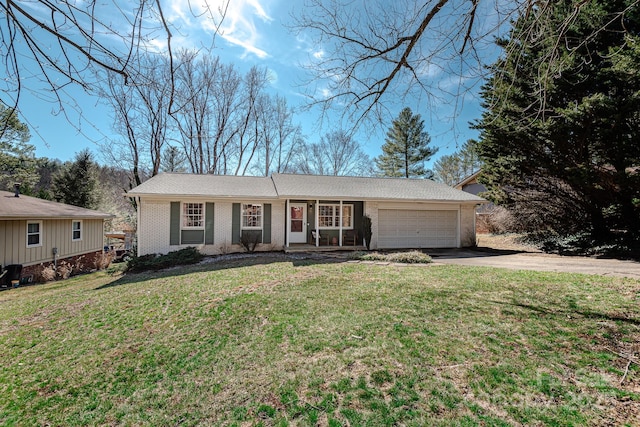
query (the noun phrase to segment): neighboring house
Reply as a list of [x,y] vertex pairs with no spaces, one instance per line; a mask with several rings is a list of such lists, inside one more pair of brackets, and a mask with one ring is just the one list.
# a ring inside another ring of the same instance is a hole
[[0,264],[4,267],[14,264],[23,265],[22,276],[38,275],[43,268],[63,261],[78,266],[84,266],[86,270],[94,269],[96,258],[102,253],[104,242],[104,221],[114,217],[110,214],[45,200],[5,191],[0,191]]
[[183,174],[159,174],[128,192],[127,196],[135,198],[138,206],[138,254],[165,253],[193,245],[206,255],[242,251],[242,236],[258,235],[261,243],[256,250],[287,250],[312,246],[331,245],[338,247],[355,247],[363,244],[361,226],[363,215],[371,217],[373,235],[370,243],[372,249],[413,248],[441,248],[471,246],[475,244],[475,207],[485,202],[482,198],[452,188],[444,184],[422,179],[375,178],[275,174],[271,177],[257,177]]
[[478,195],[479,193],[487,191],[486,187],[483,184],[479,183],[477,179],[481,171],[477,171],[464,179],[454,186],[456,189],[467,192],[471,194]]
[[[464,179],[453,187],[457,189],[476,195],[487,191],[487,188],[483,184],[479,183],[477,179],[481,171],[477,171]],[[492,203],[488,203],[477,209],[476,214],[478,218],[476,222],[476,233],[488,233],[487,225],[488,221],[487,220],[489,214],[493,211],[494,206]]]

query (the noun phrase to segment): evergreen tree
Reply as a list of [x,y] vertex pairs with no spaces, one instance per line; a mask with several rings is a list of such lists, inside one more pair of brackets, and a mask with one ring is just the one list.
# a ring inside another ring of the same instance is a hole
[[30,133],[27,126],[20,121],[15,110],[6,108],[0,104],[0,189],[12,191],[14,183],[21,183],[21,191],[27,193],[38,180],[36,169],[35,146],[28,144],[30,137]]
[[477,141],[473,140],[469,140],[461,146],[461,149],[450,155],[443,155],[434,163],[434,179],[448,185],[453,186],[479,170],[482,164],[477,151]]
[[430,137],[424,129],[424,122],[419,114],[413,114],[410,108],[406,107],[392,123],[392,127],[388,131],[385,143],[382,147],[383,154],[374,159],[381,175],[392,177],[420,177],[431,178],[433,174],[432,170],[425,169],[424,164],[436,153],[437,149],[429,147]]
[[[598,245],[621,241],[632,246],[638,245],[640,234],[640,97],[638,34],[640,30],[640,11],[631,0],[597,0],[584,3],[581,15],[572,14],[572,2],[552,2],[553,22],[539,22],[548,31],[520,32],[539,19],[537,9],[519,19],[509,39],[498,41],[505,50],[504,57],[494,64],[492,76],[483,88],[484,113],[477,126],[481,131],[479,151],[485,163],[480,179],[488,186],[490,199],[509,208],[524,229],[557,236],[582,235],[585,239],[579,244]],[[520,45],[523,49],[516,55],[510,46]],[[555,34],[553,30],[562,27],[563,35]]]
[[97,176],[97,166],[89,150],[85,149],[77,154],[73,162],[65,164],[62,170],[53,178],[53,191],[56,201],[80,207],[91,209],[96,209],[100,202],[99,182]]
[[165,149],[162,155],[160,170],[164,172],[177,173],[187,172],[187,158],[185,154],[176,146],[168,145]]

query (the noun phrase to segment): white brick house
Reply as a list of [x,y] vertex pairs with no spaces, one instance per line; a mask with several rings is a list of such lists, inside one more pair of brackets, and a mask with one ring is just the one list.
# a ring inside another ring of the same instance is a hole
[[160,174],[128,192],[127,196],[135,198],[138,205],[138,255],[168,252],[193,245],[206,255],[242,251],[241,239],[254,236],[260,241],[256,250],[285,250],[296,247],[328,245],[338,248],[360,246],[364,243],[361,228],[363,215],[371,217],[373,234],[370,243],[371,249],[461,247],[475,245],[475,207],[485,203],[484,199],[429,180],[413,179],[321,176],[280,174],[264,177],[176,174]]

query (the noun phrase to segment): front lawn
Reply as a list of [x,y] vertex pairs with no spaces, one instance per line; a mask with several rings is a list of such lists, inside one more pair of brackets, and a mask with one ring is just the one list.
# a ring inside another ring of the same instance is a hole
[[422,426],[593,425],[640,425],[640,280],[452,266],[407,266],[251,257],[225,263],[212,263],[116,278],[102,272],[45,285],[0,292],[0,425],[147,425],[151,426],[228,425]]

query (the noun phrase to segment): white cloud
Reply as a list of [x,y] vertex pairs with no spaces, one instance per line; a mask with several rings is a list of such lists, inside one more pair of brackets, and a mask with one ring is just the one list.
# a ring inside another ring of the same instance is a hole
[[257,21],[269,22],[273,20],[269,15],[263,5],[267,4],[269,0],[210,0],[199,3],[203,0],[176,0],[171,3],[171,10],[172,14],[169,18],[177,27],[188,28],[199,28],[209,33],[219,30],[219,36],[229,43],[243,48],[247,54],[253,54],[260,58],[264,58],[269,56],[267,52],[258,46],[263,38],[256,25]]

